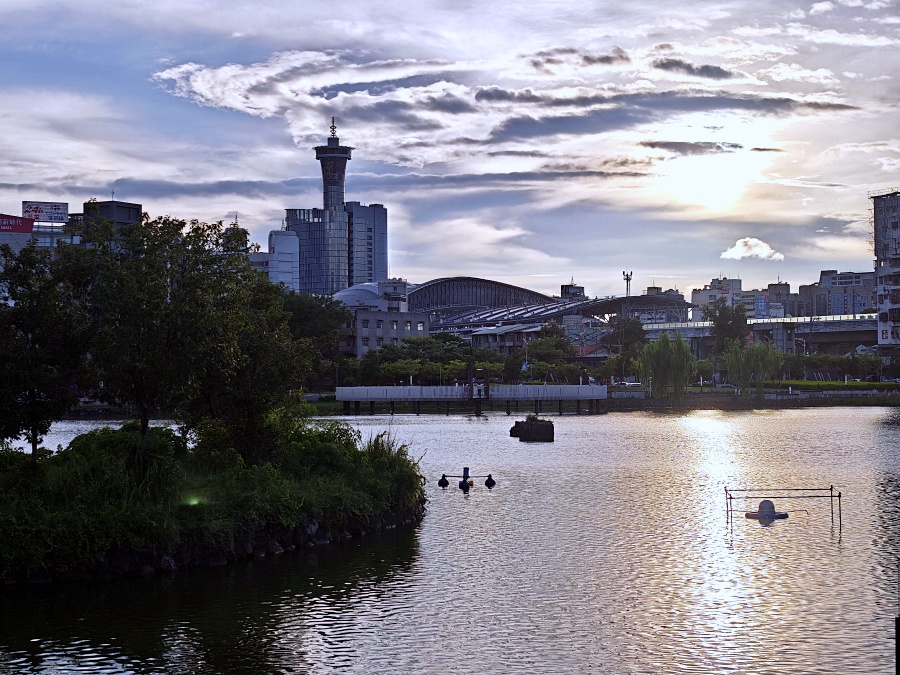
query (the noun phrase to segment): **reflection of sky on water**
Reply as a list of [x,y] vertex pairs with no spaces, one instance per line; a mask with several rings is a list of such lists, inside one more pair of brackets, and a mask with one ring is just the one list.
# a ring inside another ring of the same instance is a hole
[[[428,480],[429,511],[420,529],[410,533],[415,547],[381,547],[376,536],[313,567],[288,556],[251,567],[253,575],[214,571],[207,585],[177,584],[161,607],[117,614],[121,631],[152,618],[155,634],[164,636],[153,655],[161,663],[189,665],[197,673],[249,666],[248,653],[272,670],[319,672],[532,672],[869,673],[886,671],[893,662],[892,619],[896,610],[896,554],[900,533],[900,426],[892,412],[878,409],[811,409],[794,411],[697,412],[556,417],[556,443],[527,445],[507,436],[514,418],[494,413],[484,418],[413,416],[347,418],[367,435],[389,426],[398,439],[409,443]],[[829,500],[774,500],[791,517],[766,528],[738,513],[730,528],[726,521],[725,487],[826,487],[832,483],[843,492],[843,528],[832,525]],[[57,634],[90,639],[71,648],[70,654],[97,652],[97,673],[117,659],[135,668],[127,643],[116,652],[99,646],[100,638],[75,625]],[[492,473],[499,485],[489,492],[478,479],[467,497],[455,487],[437,488],[441,473],[460,474],[465,465],[476,475]]]

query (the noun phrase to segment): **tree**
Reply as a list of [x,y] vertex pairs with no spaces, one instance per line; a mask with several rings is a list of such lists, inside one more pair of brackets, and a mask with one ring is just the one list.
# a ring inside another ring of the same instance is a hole
[[608,330],[601,338],[601,343],[608,348],[631,358],[635,358],[649,341],[642,323],[638,318],[616,315],[608,321]]
[[553,323],[543,324],[538,338],[530,341],[527,345],[528,362],[544,362],[552,366],[561,365],[568,358],[575,356],[575,347],[567,336],[562,326]]
[[284,307],[289,316],[289,324],[290,330],[295,339],[309,339],[322,356],[331,357],[340,340],[348,331],[347,326],[353,322],[353,313],[341,302],[325,296],[306,294],[298,294],[292,291],[284,290]]
[[79,293],[61,273],[62,265],[54,265],[50,251],[39,248],[32,241],[16,254],[8,245],[0,246],[0,288],[4,289],[11,303],[0,302],[0,392],[0,439],[14,439],[23,434],[31,447],[32,455],[36,460],[39,445],[53,422],[59,419],[76,402],[85,351],[86,330]]
[[520,349],[512,349],[506,356],[504,360],[502,372],[503,381],[508,384],[518,383],[522,380],[523,372],[523,368],[525,361],[524,351]]
[[642,381],[652,380],[654,396],[667,397],[671,395],[674,401],[679,405],[683,400],[686,386],[696,371],[696,362],[687,343],[677,334],[673,340],[664,332],[657,341],[645,345],[641,352],[637,365]]
[[196,371],[197,384],[192,393],[177,408],[189,427],[196,428],[206,421],[213,421],[226,430],[233,446],[250,466],[270,459],[276,448],[268,426],[268,415],[283,404],[293,392],[299,391],[303,380],[311,372],[319,354],[311,339],[294,340],[288,325],[288,316],[284,309],[284,296],[278,286],[271,284],[265,274],[242,266],[234,270],[248,298],[231,318],[239,327],[235,342],[240,355],[232,368],[220,369],[215,366],[216,350],[197,355],[214,359]]
[[751,381],[755,381],[757,398],[762,398],[762,389],[765,381],[769,380],[776,374],[783,364],[783,355],[772,347],[765,343],[755,343],[742,349],[739,340],[733,340],[728,343],[725,354],[729,381],[740,389],[746,387]]
[[748,327],[746,315],[743,305],[729,305],[725,298],[720,297],[704,306],[702,310],[704,320],[712,323],[710,333],[714,339],[713,354],[718,355],[726,352],[729,340],[737,340],[741,348],[746,344]]
[[132,405],[140,422],[141,436],[146,440],[149,421],[160,407],[177,405],[198,397],[212,399],[208,389],[215,382],[226,383],[247,361],[240,338],[247,328],[247,305],[252,299],[251,269],[245,252],[235,251],[221,223],[209,224],[166,217],[150,220],[145,216],[140,222],[122,226],[115,231],[103,222],[87,233],[95,259],[96,271],[91,293],[94,327],[91,355],[100,368],[102,379],[101,397],[111,403]]

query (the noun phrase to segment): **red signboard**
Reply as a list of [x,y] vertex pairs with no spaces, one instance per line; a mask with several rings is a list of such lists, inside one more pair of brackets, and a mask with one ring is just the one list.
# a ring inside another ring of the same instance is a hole
[[15,216],[12,215],[0,214],[0,233],[25,233],[32,234],[34,225],[34,219]]

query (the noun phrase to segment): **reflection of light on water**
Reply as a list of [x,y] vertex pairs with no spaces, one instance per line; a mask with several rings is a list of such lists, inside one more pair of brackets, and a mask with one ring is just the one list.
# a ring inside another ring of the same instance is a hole
[[696,469],[706,474],[716,482],[721,482],[723,486],[734,474],[734,449],[733,436],[737,420],[732,417],[728,418],[715,411],[701,411],[678,419],[679,424],[694,450],[694,455],[697,459]]
[[701,482],[703,490],[695,492],[697,519],[696,541],[706,544],[691,547],[684,554],[697,556],[693,564],[699,581],[694,588],[690,602],[703,618],[702,622],[693,627],[697,636],[704,644],[703,651],[710,664],[726,660],[734,645],[729,638],[735,619],[731,610],[742,603],[742,586],[736,558],[728,545],[725,528],[726,520],[724,487],[738,480],[738,463],[735,457],[739,450],[736,439],[740,431],[741,419],[718,411],[698,411],[678,419],[680,430],[691,448],[692,470]]

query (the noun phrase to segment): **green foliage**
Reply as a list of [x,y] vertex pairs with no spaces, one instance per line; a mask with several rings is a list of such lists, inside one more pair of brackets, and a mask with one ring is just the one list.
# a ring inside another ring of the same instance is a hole
[[658,340],[644,346],[637,363],[637,369],[644,383],[652,379],[654,397],[672,397],[675,403],[682,403],[685,390],[696,370],[696,362],[690,351],[689,346],[677,332],[675,338],[670,340],[667,333],[663,333]]
[[729,342],[736,340],[742,349],[747,340],[747,331],[748,327],[744,305],[729,305],[725,298],[720,298],[702,307],[703,320],[712,323],[710,331],[714,341],[712,352],[716,355],[724,353],[728,348]]
[[50,252],[31,242],[15,255],[7,244],[0,247],[0,285],[13,303],[0,302],[0,372],[0,439],[14,439],[24,434],[35,458],[41,441],[53,421],[60,419],[77,400],[77,383],[82,375],[88,330],[78,280],[61,274],[61,266],[52,264]]
[[525,357],[524,350],[518,349],[513,349],[505,358],[503,363],[502,374],[504,383],[509,384],[514,384],[520,382],[523,376],[523,366],[525,362]]
[[761,397],[764,382],[771,379],[781,368],[783,361],[783,355],[765,342],[752,344],[742,349],[739,340],[731,340],[726,348],[725,357],[729,381],[740,389],[744,388],[751,382],[756,382],[756,397]]
[[118,430],[100,429],[76,438],[66,450],[36,462],[23,453],[0,448],[0,572],[0,579],[51,570],[77,569],[111,548],[124,547],[137,552],[168,552],[198,544],[227,547],[234,533],[252,533],[263,524],[292,527],[309,515],[325,523],[340,524],[347,515],[368,518],[421,504],[424,494],[421,476],[406,447],[386,433],[362,441],[358,432],[338,422],[309,420],[288,405],[267,417],[267,432],[275,448],[269,461],[249,466],[231,445],[231,432],[220,420],[199,424],[192,449],[171,430],[151,427],[143,440],[137,423]]
[[284,290],[284,307],[289,317],[288,323],[290,331],[295,340],[307,340],[321,356],[334,356],[334,351],[342,337],[346,335],[353,320],[352,312],[341,302],[325,296],[306,294],[299,294]]
[[[601,343],[611,350],[630,359],[636,359],[645,345],[649,342],[642,323],[638,318],[616,315],[611,318],[608,323],[609,330],[602,336]],[[621,375],[621,367],[618,371]]]

